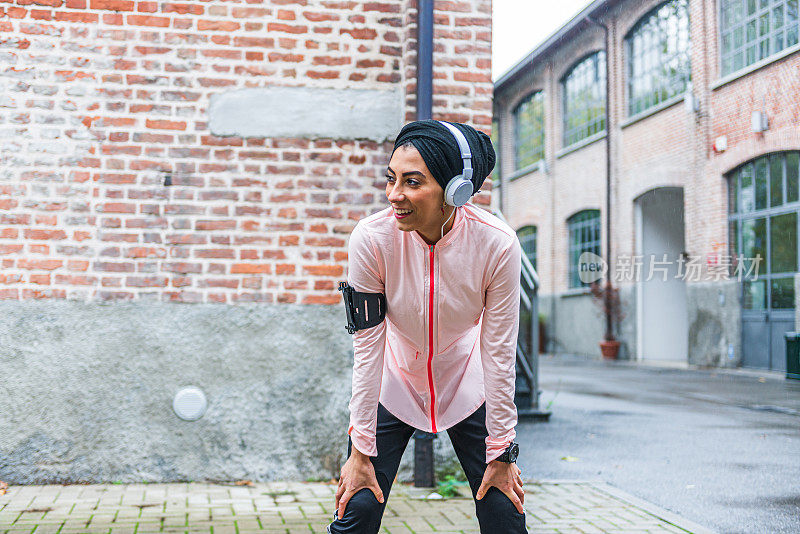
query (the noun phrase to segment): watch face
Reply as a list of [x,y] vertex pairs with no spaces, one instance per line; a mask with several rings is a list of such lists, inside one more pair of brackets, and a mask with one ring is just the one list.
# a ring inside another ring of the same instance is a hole
[[509,455],[511,462],[515,462],[516,461],[518,456],[519,448],[518,444],[514,443],[511,447],[509,451]]

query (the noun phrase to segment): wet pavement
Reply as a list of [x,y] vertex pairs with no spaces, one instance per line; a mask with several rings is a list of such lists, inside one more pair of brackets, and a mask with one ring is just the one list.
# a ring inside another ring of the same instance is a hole
[[593,479],[602,481],[721,533],[800,533],[800,381],[785,379],[783,373],[745,370],[709,370],[651,366],[626,362],[592,360],[575,356],[541,356],[541,405],[553,412],[548,423],[523,422],[516,428],[521,446],[519,464],[526,474],[539,478]]

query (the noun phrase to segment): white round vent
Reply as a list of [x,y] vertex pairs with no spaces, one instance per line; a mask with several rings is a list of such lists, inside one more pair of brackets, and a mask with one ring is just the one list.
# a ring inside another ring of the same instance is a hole
[[199,388],[193,387],[186,387],[177,392],[173,401],[173,409],[177,416],[182,419],[188,421],[194,421],[200,419],[206,411],[207,407],[207,401],[205,395]]

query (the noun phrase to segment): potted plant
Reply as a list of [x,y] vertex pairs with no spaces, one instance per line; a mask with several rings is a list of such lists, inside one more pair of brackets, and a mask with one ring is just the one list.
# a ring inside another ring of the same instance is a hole
[[615,325],[619,325],[625,316],[619,296],[619,289],[614,287],[609,279],[603,280],[590,283],[590,289],[594,302],[598,305],[606,319],[606,325],[603,340],[599,343],[602,355],[604,359],[617,359],[620,342],[614,337],[614,331]]

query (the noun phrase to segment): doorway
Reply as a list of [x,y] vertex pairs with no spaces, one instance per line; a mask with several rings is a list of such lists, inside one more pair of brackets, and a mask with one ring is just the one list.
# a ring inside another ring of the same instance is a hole
[[634,200],[636,227],[636,259],[641,260],[641,267],[636,279],[637,315],[637,360],[643,360],[684,363],[688,361],[688,320],[685,282],[679,277],[677,260],[685,249],[684,234],[684,210],[683,189],[679,187],[659,187],[646,192]]

